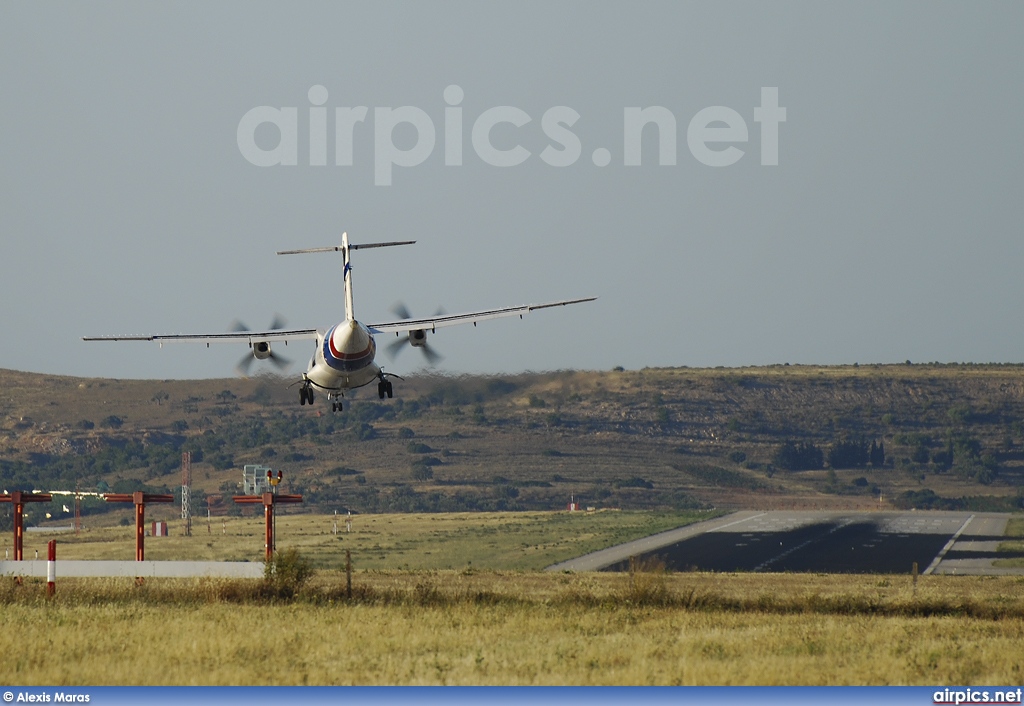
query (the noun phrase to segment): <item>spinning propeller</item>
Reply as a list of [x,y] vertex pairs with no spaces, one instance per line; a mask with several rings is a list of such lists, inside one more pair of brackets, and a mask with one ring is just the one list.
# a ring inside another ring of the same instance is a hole
[[[257,341],[252,343],[252,352],[243,356],[236,366],[236,372],[245,377],[254,360],[268,360],[281,370],[286,368],[291,364],[290,360],[274,353],[271,349],[270,343],[266,341]],[[281,315],[276,315],[266,330],[278,330],[284,328],[285,322]],[[232,327],[232,332],[246,332],[251,330],[241,320],[236,320]]]
[[[429,365],[434,365],[444,357],[427,344],[427,329],[411,330],[407,336],[398,338],[386,347],[390,358],[395,359],[404,347],[408,345],[421,350]],[[391,311],[400,319],[411,319],[412,315],[408,309],[403,303],[399,302],[392,307]],[[445,314],[443,308],[439,308],[435,314],[437,316]]]

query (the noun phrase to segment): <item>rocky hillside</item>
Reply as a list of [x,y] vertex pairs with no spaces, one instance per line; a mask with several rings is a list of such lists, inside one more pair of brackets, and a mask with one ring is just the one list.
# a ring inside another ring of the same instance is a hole
[[[192,451],[194,507],[219,513],[239,511],[226,497],[239,492],[242,465],[255,462],[284,471],[286,491],[304,493],[308,506],[324,510],[380,511],[562,508],[571,498],[591,507],[889,507],[893,506],[1014,508],[1020,504],[1018,490],[1024,483],[1024,368],[1019,366],[893,365],[836,367],[784,366],[735,369],[647,369],[639,371],[563,372],[496,377],[415,377],[397,384],[395,399],[380,401],[369,387],[347,397],[345,412],[301,406],[288,380],[275,377],[189,381],[143,381],[83,379],[0,370],[0,485],[7,489],[131,491],[142,487],[178,492],[182,451]],[[100,501],[86,499],[86,513],[108,510]]]

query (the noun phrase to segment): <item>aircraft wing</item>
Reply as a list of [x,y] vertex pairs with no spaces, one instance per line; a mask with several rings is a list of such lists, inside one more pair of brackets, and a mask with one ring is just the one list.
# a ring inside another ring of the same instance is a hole
[[266,341],[317,339],[317,329],[275,329],[267,331],[246,331],[223,333],[201,334],[128,335],[118,336],[91,336],[83,337],[83,341],[157,341],[161,343],[168,342],[203,342],[207,343],[240,342],[245,342],[249,343]]
[[457,314],[443,314],[421,319],[404,319],[392,322],[367,324],[371,333],[397,333],[418,330],[433,330],[438,328],[471,323],[475,324],[481,321],[518,315],[521,319],[525,314],[535,310],[586,302],[594,300],[598,297],[585,298],[519,306]]

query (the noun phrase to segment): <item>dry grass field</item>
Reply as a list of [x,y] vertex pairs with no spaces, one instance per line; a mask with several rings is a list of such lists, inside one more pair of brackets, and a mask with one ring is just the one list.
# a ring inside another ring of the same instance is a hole
[[[336,536],[333,516],[284,515],[278,524],[281,550],[296,550],[317,569],[308,581],[151,579],[137,587],[131,579],[58,579],[56,597],[47,600],[42,579],[0,582],[0,652],[7,659],[0,680],[7,684],[511,684],[1012,684],[1024,681],[1018,646],[1024,637],[1024,577],[910,576],[670,573],[653,564],[631,574],[542,572],[535,570],[563,558],[701,518],[697,516],[633,512],[564,513],[480,513],[355,516],[349,533],[341,516]],[[196,537],[148,538],[146,555],[155,559],[257,559],[262,551],[262,518],[230,518],[196,525]],[[58,538],[59,558],[128,558],[132,548],[132,529],[116,525]],[[352,592],[339,566],[345,548],[353,554]]]
[[61,685],[106,684],[506,684],[529,685],[820,684],[1020,684],[1024,679],[1018,648],[1024,636],[1024,583],[1020,578],[922,577],[915,589],[909,577],[637,573],[633,575],[450,571],[392,572],[356,571],[350,600],[342,573],[319,573],[290,601],[260,598],[253,581],[153,580],[139,588],[124,580],[62,580],[55,599],[45,600],[41,580],[0,587],[0,653],[5,655],[4,683]]

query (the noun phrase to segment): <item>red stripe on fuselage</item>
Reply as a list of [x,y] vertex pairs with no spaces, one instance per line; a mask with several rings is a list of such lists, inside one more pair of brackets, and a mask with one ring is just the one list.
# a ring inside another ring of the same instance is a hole
[[335,345],[333,340],[334,328],[328,333],[327,340],[326,351],[340,366],[333,365],[330,359],[326,361],[330,366],[344,370],[349,371],[361,368],[372,362],[375,354],[375,342],[372,336],[369,336],[369,341],[367,346],[364,350],[354,353],[345,353],[338,350]]
[[356,360],[371,355],[374,350],[374,343],[372,338],[371,338],[368,346],[363,351],[356,353],[348,354],[338,351],[335,346],[332,338],[330,341],[330,349],[331,355],[337,359],[347,361]]

